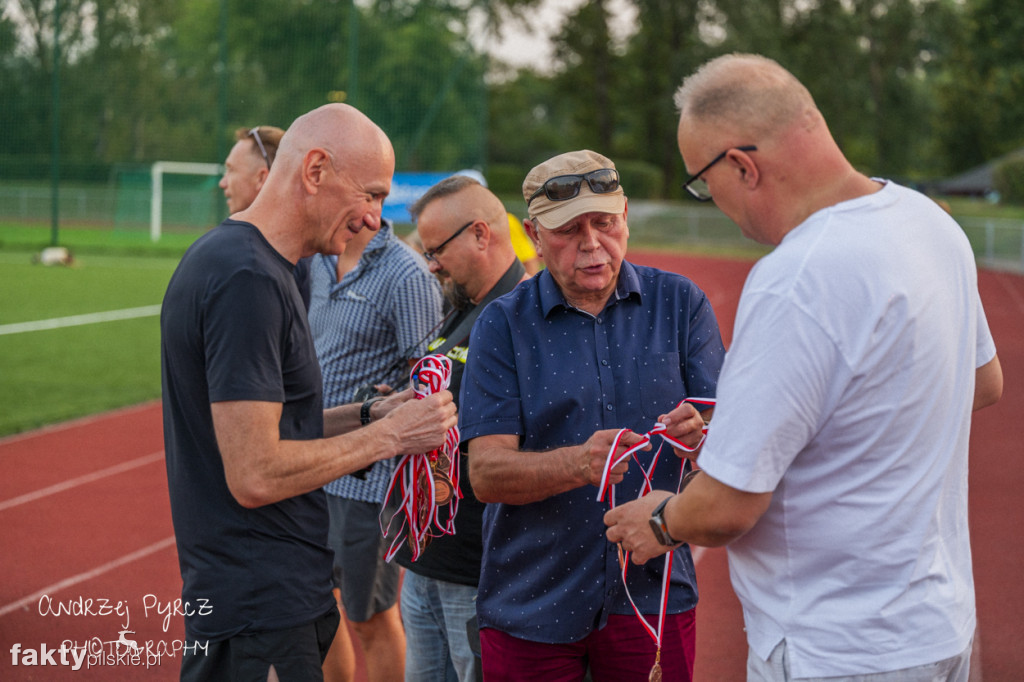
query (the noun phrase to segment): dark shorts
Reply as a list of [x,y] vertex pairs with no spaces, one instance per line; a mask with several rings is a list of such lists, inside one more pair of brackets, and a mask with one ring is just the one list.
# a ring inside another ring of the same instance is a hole
[[381,504],[346,499],[329,493],[327,497],[330,522],[328,543],[334,551],[334,584],[339,589],[347,618],[354,622],[364,622],[395,605],[398,597],[401,567],[395,562],[387,563],[384,559],[388,546],[381,533],[379,518]]
[[323,680],[322,665],[340,622],[340,614],[333,606],[327,613],[309,624],[287,629],[241,634],[223,641],[206,643],[206,648],[189,649],[183,654],[180,678],[183,682],[207,682],[217,680],[230,680],[234,682],[266,682],[269,670],[273,667],[282,682]]

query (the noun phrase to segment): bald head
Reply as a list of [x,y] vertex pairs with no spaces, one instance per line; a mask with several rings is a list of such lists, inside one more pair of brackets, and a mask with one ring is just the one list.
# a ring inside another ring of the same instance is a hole
[[675,95],[675,103],[683,119],[689,119],[700,125],[708,125],[753,139],[773,137],[811,112],[817,113],[817,108],[808,90],[788,71],[776,62],[763,56],[744,54],[730,54],[709,61],[685,80]]
[[394,165],[394,151],[389,139],[382,129],[360,111],[346,104],[332,103],[317,108],[297,118],[282,137],[278,155],[282,162],[299,163],[310,149],[321,148],[328,152],[335,167],[339,169],[356,167],[367,162],[377,163],[384,158]]
[[393,147],[385,133],[359,110],[344,104],[327,104],[307,113],[295,120],[282,137],[275,161],[263,187],[250,207],[238,214],[238,218],[255,224],[280,253],[293,262],[314,253],[338,254],[344,251],[347,243],[363,229],[379,230],[383,203],[390,191],[395,162]]

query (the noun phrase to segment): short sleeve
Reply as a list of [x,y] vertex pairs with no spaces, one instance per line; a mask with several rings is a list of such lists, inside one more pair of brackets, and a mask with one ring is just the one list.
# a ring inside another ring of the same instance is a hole
[[722,380],[718,385],[718,406],[698,463],[715,479],[737,489],[756,493],[773,491],[796,456],[813,437],[845,383],[839,373],[844,365],[837,346],[812,317],[784,298],[768,294],[746,296],[738,314],[734,342],[726,358]]
[[210,295],[202,323],[210,401],[254,400],[284,402],[285,394],[282,378],[283,353],[286,341],[286,307],[279,283],[272,277],[249,270],[241,270],[222,282]]
[[684,374],[688,396],[714,398],[725,352],[718,323],[712,307],[706,295],[696,285],[691,285],[692,313],[689,320],[687,356],[684,361]]
[[522,425],[521,398],[509,325],[495,305],[489,305],[480,315],[472,329],[465,371],[460,390],[460,431],[464,442],[482,435],[509,434],[522,435]]
[[987,318],[979,294],[979,299],[977,303],[977,333],[976,356],[976,368],[980,368],[993,360],[996,354],[996,347],[989,327],[987,322]]

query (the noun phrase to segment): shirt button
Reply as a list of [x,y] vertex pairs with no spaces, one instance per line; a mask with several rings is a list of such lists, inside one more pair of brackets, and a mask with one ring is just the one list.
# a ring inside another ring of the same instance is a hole
[[605,359],[601,361],[602,366],[607,366],[609,365],[609,361]]
[[614,409],[614,405],[610,403],[608,405],[607,403],[606,409],[609,411],[613,411]]

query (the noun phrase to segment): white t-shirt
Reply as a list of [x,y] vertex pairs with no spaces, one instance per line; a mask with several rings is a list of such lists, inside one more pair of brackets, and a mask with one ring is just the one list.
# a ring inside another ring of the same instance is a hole
[[995,349],[980,302],[973,254],[960,227],[929,198],[889,182],[878,192],[814,213],[753,268],[741,294],[733,341],[720,378],[715,418],[698,463],[714,478],[741,491],[774,493],[768,510],[751,531],[728,546],[733,586],[742,603],[750,647],[764,660],[785,637],[794,676],[835,676],[895,670],[947,658],[966,648],[975,629],[974,593],[967,516],[967,452],[976,369],[994,358]]

